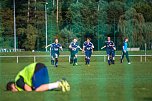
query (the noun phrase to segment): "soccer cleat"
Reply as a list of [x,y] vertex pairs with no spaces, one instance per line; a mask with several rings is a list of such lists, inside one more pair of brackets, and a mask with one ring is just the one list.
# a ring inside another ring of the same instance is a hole
[[63,81],[63,79],[59,81],[59,89],[60,87],[63,92],[70,91],[70,86],[68,82],[64,79]]
[[76,66],[79,64],[75,63]]
[[59,81],[59,88],[61,88],[62,92],[65,92],[66,91],[64,86],[62,82],[63,81]]
[[65,80],[63,80],[63,84],[65,88],[66,91],[70,91],[70,87],[69,83]]
[[131,64],[129,61],[128,64]]
[[58,67],[58,65],[54,65],[54,67]]
[[123,62],[121,58],[120,61],[121,64]]

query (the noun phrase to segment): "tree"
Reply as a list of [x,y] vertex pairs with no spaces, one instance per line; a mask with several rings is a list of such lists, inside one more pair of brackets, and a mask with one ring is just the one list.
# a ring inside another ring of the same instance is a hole
[[132,47],[140,47],[138,46],[142,47],[144,40],[142,33],[143,33],[143,28],[145,21],[143,15],[139,13],[138,14],[134,8],[131,8],[125,12],[125,14],[120,16],[119,21],[118,27],[119,27],[120,32],[124,34],[124,36],[128,37],[130,41],[129,42]]
[[24,42],[24,46],[26,50],[34,50],[35,49],[36,41],[36,37],[37,37],[35,33],[37,33],[37,29],[31,25],[29,24],[27,27],[26,32],[25,30],[26,34],[26,41]]

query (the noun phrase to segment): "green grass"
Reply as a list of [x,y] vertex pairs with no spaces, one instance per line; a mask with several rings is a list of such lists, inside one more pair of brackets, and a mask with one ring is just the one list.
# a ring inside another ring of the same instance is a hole
[[51,82],[53,82],[63,77],[66,77],[69,82],[71,86],[71,91],[66,93],[62,93],[61,91],[57,91],[35,92],[20,92],[14,93],[6,91],[5,90],[5,86],[8,81],[13,80],[14,80],[16,74],[23,68],[31,62],[25,62],[27,63],[22,62],[18,64],[10,61],[11,62],[8,62],[0,63],[0,101],[152,101],[152,64],[151,62],[143,63],[138,62],[134,62],[130,65],[128,65],[125,61],[122,65],[118,62],[114,65],[108,66],[106,62],[91,62],[91,66],[89,67],[83,64],[85,63],[80,61],[78,66],[73,66],[71,65],[67,62],[59,62],[59,66],[60,67],[56,68],[52,67],[49,62],[43,62],[47,65],[50,77]]

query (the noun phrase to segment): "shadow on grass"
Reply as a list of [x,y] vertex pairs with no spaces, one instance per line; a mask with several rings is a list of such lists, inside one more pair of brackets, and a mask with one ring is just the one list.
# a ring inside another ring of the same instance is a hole
[[146,97],[142,99],[145,101],[152,101],[152,97]]

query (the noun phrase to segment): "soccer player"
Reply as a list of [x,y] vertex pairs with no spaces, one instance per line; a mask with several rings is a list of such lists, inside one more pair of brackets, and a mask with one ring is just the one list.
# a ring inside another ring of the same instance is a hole
[[115,52],[116,48],[114,42],[110,40],[112,39],[109,37],[107,37],[107,41],[105,41],[105,46],[102,47],[101,49],[102,49],[106,48],[106,52],[108,57],[108,63],[110,66],[111,63],[114,64],[115,56]]
[[128,38],[125,38],[123,44],[122,48],[122,52],[121,61],[120,61],[122,64],[123,60],[125,54],[126,56],[126,58],[128,62],[128,64],[131,64],[129,59],[128,52],[128,48],[127,50],[128,46],[128,42],[127,44],[128,40]]
[[73,42],[71,42],[69,46],[71,54],[70,60],[70,64],[72,64],[73,62],[73,66],[78,65],[77,62],[77,56],[79,49],[82,50],[79,45],[76,38],[75,39],[74,37]]
[[58,43],[58,39],[55,39],[55,42],[45,47],[46,48],[50,46],[51,54],[51,63],[54,64],[55,68],[56,66],[57,68],[58,64],[59,50],[63,51],[63,49],[61,45],[61,44]]
[[17,75],[15,79],[15,83],[14,81],[12,82],[8,82],[6,88],[9,91],[14,91],[12,92],[21,91],[44,91],[56,89],[61,89],[63,92],[68,91],[70,90],[70,86],[66,80],[61,80],[53,83],[49,83],[49,77],[47,67],[42,63],[34,63],[30,64],[21,70]]
[[84,42],[83,47],[83,52],[85,52],[85,59],[86,65],[91,66],[89,65],[90,63],[90,59],[93,52],[94,45],[89,41],[92,39],[88,38],[86,39],[88,40]]

